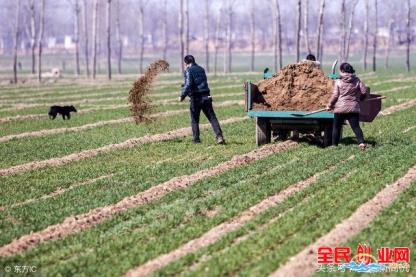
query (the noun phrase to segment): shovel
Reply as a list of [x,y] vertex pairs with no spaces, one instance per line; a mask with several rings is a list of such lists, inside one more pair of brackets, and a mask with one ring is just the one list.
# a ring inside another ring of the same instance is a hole
[[297,117],[302,117],[310,115],[321,112],[328,110],[325,108],[322,109],[306,113],[304,114],[294,113],[290,114]]

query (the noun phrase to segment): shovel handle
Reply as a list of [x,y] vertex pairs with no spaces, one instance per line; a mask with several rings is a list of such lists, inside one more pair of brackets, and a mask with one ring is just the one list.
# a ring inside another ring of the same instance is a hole
[[380,96],[382,97],[378,97],[366,99],[363,101],[370,101],[377,100],[386,99],[386,96]]

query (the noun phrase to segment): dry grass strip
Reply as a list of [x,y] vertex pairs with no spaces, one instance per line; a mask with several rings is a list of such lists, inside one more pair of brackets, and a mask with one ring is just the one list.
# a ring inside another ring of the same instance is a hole
[[[239,228],[266,210],[284,201],[292,195],[315,183],[320,176],[335,168],[335,166],[333,166],[306,179],[291,185],[285,189],[263,200],[257,204],[244,211],[238,216],[218,225],[201,236],[188,242],[182,246],[170,252],[160,256],[128,271],[125,276],[131,277],[136,276],[145,276],[149,275],[153,272],[186,255],[214,243],[227,234]],[[346,160],[354,159],[354,156],[352,156]]]
[[348,218],[344,220],[328,233],[320,238],[293,257],[284,265],[274,272],[271,276],[278,277],[284,277],[289,276],[298,277],[309,276],[315,273],[316,269],[316,258],[317,248],[323,245],[342,245],[348,242],[350,238],[359,233],[368,226],[373,219],[384,209],[390,205],[399,195],[403,191],[409,187],[416,178],[416,166],[412,166],[406,174],[395,182],[388,185],[374,196],[373,198],[362,205]]
[[[88,158],[94,157],[104,153],[107,153],[112,151],[130,148],[142,144],[175,139],[175,138],[184,137],[192,134],[192,129],[189,127],[174,130],[163,133],[151,135],[146,135],[142,137],[129,139],[120,143],[107,145],[94,149],[85,150],[80,152],[70,154],[62,157],[52,158],[47,160],[35,161],[26,163],[3,169],[0,169],[0,177],[8,176],[44,168],[47,167],[55,167],[64,165],[73,162]],[[248,119],[248,117],[238,117],[236,118],[230,118],[220,122],[222,125],[236,123]],[[210,127],[210,124],[203,124],[199,127],[202,129],[206,129]]]
[[99,223],[116,213],[131,209],[136,207],[158,199],[167,194],[176,190],[190,186],[198,181],[224,172],[237,167],[242,166],[251,162],[262,159],[273,154],[295,147],[298,143],[289,141],[278,144],[270,144],[245,154],[235,156],[230,160],[219,164],[213,167],[196,172],[192,174],[173,178],[173,179],[150,188],[133,196],[126,197],[117,203],[108,206],[92,209],[87,213],[70,217],[66,219],[61,223],[50,226],[43,230],[38,232],[31,233],[14,240],[8,244],[0,247],[0,256],[11,256],[28,249],[34,247],[42,242],[61,238],[81,231]]

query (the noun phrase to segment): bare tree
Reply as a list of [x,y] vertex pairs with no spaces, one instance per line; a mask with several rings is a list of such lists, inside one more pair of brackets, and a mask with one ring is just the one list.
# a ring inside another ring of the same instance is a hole
[[94,0],[93,7],[93,26],[92,30],[93,42],[93,76],[94,80],[96,78],[97,62],[97,56],[98,30],[98,0]]
[[121,35],[120,30],[120,0],[116,0],[116,30],[117,50],[117,62],[118,74],[121,74],[122,72],[122,59],[123,47]]
[[14,84],[17,84],[18,79],[17,78],[17,58],[18,46],[20,34],[20,15],[21,1],[19,0],[17,0],[16,6],[15,23],[14,38],[13,49],[14,47],[13,56],[13,66],[14,80]]
[[309,0],[305,0],[305,5],[304,18],[304,22],[305,40],[306,48],[309,54],[310,52],[311,54],[311,50],[309,36]]
[[88,11],[87,0],[83,0],[83,13],[84,37],[84,53],[86,69],[86,75],[88,79],[90,76],[89,54],[89,42],[88,23]]
[[38,47],[37,45],[38,51],[38,81],[41,82],[42,78],[42,45],[44,33],[45,19],[45,0],[41,0],[40,15],[40,22],[38,40]]
[[143,73],[144,56],[145,46],[145,41],[144,26],[145,22],[144,11],[146,4],[147,6],[148,0],[140,0],[139,3],[139,28],[140,48],[140,73]]
[[107,17],[107,75],[109,80],[111,80],[111,56],[111,4],[112,0],[107,0],[107,10],[106,8],[107,14],[106,13]]
[[77,77],[80,73],[79,53],[79,40],[80,20],[80,14],[81,8],[80,10],[79,0],[74,0],[73,4],[74,6],[74,15],[75,13],[74,20],[74,38],[73,38],[75,46],[75,51],[74,55],[75,63],[75,74]]
[[364,33],[365,33],[364,38],[364,51],[363,64],[364,70],[367,70],[367,58],[368,54],[369,38],[369,0],[365,0],[365,14]]
[[185,0],[184,5],[184,16],[185,24],[184,22],[185,32],[185,52],[187,56],[189,53],[190,36],[190,32],[189,9],[189,0]]
[[324,20],[325,6],[325,0],[321,0],[320,10],[319,15],[319,20],[317,34],[318,32],[316,43],[317,43],[317,47],[316,51],[317,55],[317,59],[321,61],[322,59],[323,54],[321,49],[324,47],[322,47],[323,35]]
[[301,34],[302,16],[302,1],[300,0],[298,0],[297,8],[298,16],[297,24],[296,39],[296,59],[299,63],[300,59],[300,48]]
[[[281,18],[279,2],[278,0],[273,0],[271,4],[272,4],[272,17],[273,21],[272,26],[273,40],[274,66],[274,70],[276,73],[280,67],[280,70],[281,69],[283,65],[282,56],[282,37]],[[278,66],[278,59],[279,61],[279,68]]]
[[346,61],[345,60],[345,55],[346,35],[346,7],[345,0],[342,0],[341,3],[341,8],[340,27],[340,32],[343,34],[340,36],[339,43],[339,57],[342,62]]
[[373,70],[375,73],[376,69],[376,55],[378,43],[377,36],[378,38],[378,0],[375,0],[375,8],[374,6],[375,12],[375,25],[374,30],[373,47]]
[[29,25],[28,32],[27,32],[30,39],[30,43],[32,59],[31,73],[34,74],[36,73],[36,41],[37,34],[36,25],[36,18],[35,1],[33,0],[29,0],[30,23]]
[[220,38],[221,24],[221,20],[223,11],[223,7],[221,7],[221,8],[216,19],[215,29],[214,48],[214,74],[216,77],[217,73],[218,57],[218,53],[220,45]]
[[385,69],[389,69],[389,62],[391,47],[392,43],[394,40],[394,31],[393,33],[394,20],[392,19],[390,19],[388,26],[389,32],[385,55]]
[[349,58],[350,46],[352,33],[353,29],[354,18],[355,12],[356,7],[359,1],[360,0],[354,0],[352,4],[352,8],[350,17],[349,22],[347,39],[346,43],[345,58],[346,62]]
[[163,40],[163,59],[166,60],[167,58],[167,53],[169,40],[168,33],[168,13],[167,8],[168,10],[168,4],[167,0],[164,0],[163,8],[164,6],[162,22]]
[[205,61],[206,71],[208,72],[210,71],[209,64],[209,34],[210,14],[210,5],[209,0],[205,0],[205,7],[204,26],[204,39],[205,57]]
[[236,1],[237,0],[226,0],[226,16],[227,20],[226,25],[226,45],[224,58],[225,64],[224,69],[224,73],[228,73],[231,72],[232,68],[232,51],[233,43],[232,39],[233,25],[234,5]]
[[412,39],[411,20],[411,4],[410,0],[407,0],[407,19],[406,23],[407,27],[406,52],[406,67],[408,72],[410,72],[411,69],[410,64],[410,47]]
[[180,69],[182,73],[184,71],[184,67],[182,59],[184,58],[185,49],[184,32],[184,0],[178,0],[180,1],[179,10],[179,21],[178,19],[179,27],[179,31],[180,51]]
[[255,10],[256,12],[255,5],[255,0],[251,0],[250,17],[250,27],[251,47],[251,56],[250,71],[253,72],[255,67],[255,60],[256,42],[256,34],[255,29],[256,31]]

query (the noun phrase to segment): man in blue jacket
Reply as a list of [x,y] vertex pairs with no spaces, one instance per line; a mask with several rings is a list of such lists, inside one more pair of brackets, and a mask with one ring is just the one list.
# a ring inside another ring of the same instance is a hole
[[199,120],[201,109],[210,122],[216,136],[216,140],[218,144],[225,144],[221,128],[214,111],[212,104],[212,98],[210,95],[210,90],[208,86],[207,77],[203,68],[196,64],[195,59],[192,55],[187,55],[184,59],[184,61],[186,68],[184,76],[185,81],[180,98],[181,103],[187,96],[190,97],[190,103],[191,123],[193,135],[193,143],[200,143]]

